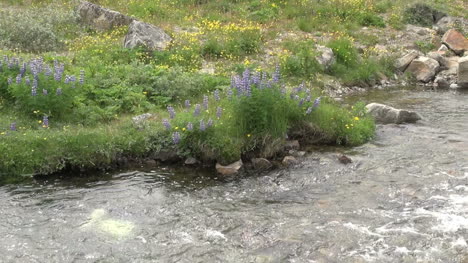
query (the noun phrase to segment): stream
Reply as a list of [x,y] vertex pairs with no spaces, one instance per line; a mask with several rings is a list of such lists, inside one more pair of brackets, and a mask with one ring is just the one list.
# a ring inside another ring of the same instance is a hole
[[[399,108],[415,110],[423,116],[423,120],[415,124],[390,125],[378,126],[376,137],[365,145],[353,148],[328,147],[315,149],[306,156],[301,164],[291,168],[227,180],[218,178],[212,171],[161,168],[77,178],[44,178],[21,184],[0,186],[0,262],[279,262],[468,262],[468,92],[396,89],[382,91],[351,97],[350,101],[380,102]],[[336,156],[343,152],[354,161],[346,166],[338,162]]]

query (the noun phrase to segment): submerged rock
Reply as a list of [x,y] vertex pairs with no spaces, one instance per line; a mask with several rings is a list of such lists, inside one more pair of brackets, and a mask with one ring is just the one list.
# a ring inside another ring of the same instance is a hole
[[345,155],[342,155],[338,157],[339,162],[343,164],[347,164],[352,163],[352,161],[349,157]]
[[91,214],[87,223],[83,224],[81,228],[91,230],[96,230],[97,232],[101,232],[112,236],[116,238],[121,239],[126,237],[130,235],[132,231],[135,227],[134,223],[128,221],[120,220],[109,218],[107,212],[103,209],[95,209]]
[[366,106],[368,113],[372,115],[377,123],[385,124],[389,124],[393,123],[397,124],[406,123],[413,123],[423,118],[417,113],[412,111],[397,109],[383,104],[375,103],[371,103]]
[[299,150],[300,148],[300,144],[298,140],[291,140],[286,142],[284,147],[286,151],[287,150]]
[[426,83],[430,81],[434,78],[438,71],[440,66],[438,61],[434,59],[427,57],[420,57],[418,58],[413,60],[406,70],[406,72],[409,72],[413,74],[419,82],[420,81]]
[[226,175],[233,175],[238,173],[243,166],[243,164],[242,160],[240,160],[236,162],[226,166],[224,166],[218,163],[216,165],[216,169],[219,174]]
[[153,25],[138,21],[135,20],[130,24],[128,33],[125,37],[124,42],[124,47],[128,48],[143,47],[149,50],[164,50],[169,45],[172,40],[172,38],[161,29]]
[[254,169],[257,170],[265,170],[269,169],[273,166],[271,162],[268,160],[264,158],[253,158],[251,161]]
[[291,156],[285,156],[282,161],[282,164],[285,166],[289,166],[294,165],[299,163],[297,159],[295,157]]
[[134,19],[130,17],[124,15],[120,13],[100,6],[86,1],[81,1],[77,9],[78,14],[81,22],[94,28],[103,31],[110,30],[116,27],[129,25]]
[[190,157],[186,159],[184,163],[186,165],[195,165],[199,163],[200,162],[196,159],[192,157]]
[[444,35],[442,39],[442,42],[458,55],[462,55],[464,52],[468,50],[468,39],[465,38],[463,34],[454,29],[449,29]]

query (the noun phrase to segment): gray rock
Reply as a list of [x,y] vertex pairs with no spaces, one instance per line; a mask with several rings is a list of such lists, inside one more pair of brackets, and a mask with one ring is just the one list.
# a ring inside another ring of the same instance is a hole
[[284,148],[285,146],[285,150],[298,150],[300,149],[300,145],[298,140],[291,140],[286,142]]
[[218,163],[216,165],[216,169],[219,174],[227,176],[228,175],[233,175],[238,173],[243,166],[243,164],[242,160],[240,160],[236,162],[226,166],[224,166]]
[[172,38],[161,29],[153,25],[138,21],[134,21],[129,25],[129,30],[124,40],[124,47],[128,48],[143,47],[149,50],[163,50],[169,45],[172,40]]
[[449,49],[446,45],[442,44],[437,51],[440,52],[445,52],[449,51]]
[[251,161],[253,166],[255,170],[265,170],[269,169],[273,166],[272,163],[268,160],[264,158],[253,158]]
[[440,66],[438,62],[435,60],[431,58],[427,57],[420,57],[418,58],[413,60],[406,70],[405,72],[409,72],[413,74],[419,82],[420,81],[426,83],[430,81],[434,78],[438,71]]
[[442,77],[439,76],[438,75],[434,81],[434,84],[435,82],[437,88],[442,89],[448,89],[450,86],[450,84],[448,80]]
[[450,85],[450,89],[458,89],[461,87],[459,86],[455,83],[454,83]]
[[421,27],[413,25],[407,25],[406,30],[406,32],[413,33],[418,34],[416,35],[424,36],[435,35],[436,33],[436,31],[432,29],[423,27]]
[[331,48],[330,48],[323,46],[319,46],[321,45],[317,46],[317,51],[319,54],[316,58],[316,59],[320,65],[321,65],[326,69],[327,69],[335,63],[336,61],[334,54]]
[[143,114],[136,116],[132,118],[132,121],[134,125],[140,125],[152,117],[153,115],[149,113],[144,113],[146,114]]
[[389,124],[393,123],[395,124],[408,123],[412,123],[422,119],[418,113],[411,111],[398,109],[382,104],[376,103],[372,103],[367,105],[366,104],[367,112],[373,116],[377,123],[385,124]]
[[282,163],[285,166],[289,166],[294,165],[299,163],[295,157],[291,156],[287,156],[283,158]]
[[468,31],[468,20],[458,17],[445,16],[438,21],[436,25],[437,31],[441,34],[443,34],[449,30],[454,28],[456,26],[461,27],[464,31]]
[[100,6],[86,1],[81,1],[77,8],[77,12],[79,16],[82,23],[90,26],[98,30],[103,31],[110,30],[116,27],[129,25],[134,19],[124,15],[120,13]]
[[460,58],[459,62],[458,71],[458,86],[462,87],[463,88],[467,88],[468,86],[468,57],[462,57],[464,58]]
[[419,52],[415,50],[411,50],[411,51],[402,57],[396,60],[395,65],[394,65],[396,69],[402,72],[404,72],[411,62],[419,56]]
[[195,165],[199,163],[200,162],[196,159],[192,157],[190,157],[186,159],[184,163],[186,165]]

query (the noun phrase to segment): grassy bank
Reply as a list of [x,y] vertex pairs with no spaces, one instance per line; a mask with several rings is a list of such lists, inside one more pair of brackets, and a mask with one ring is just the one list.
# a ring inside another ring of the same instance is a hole
[[[102,33],[77,23],[76,1],[20,1],[0,0],[0,175],[20,175],[47,174],[71,168],[90,169],[111,167],[122,158],[153,159],[168,151],[182,158],[195,157],[208,163],[216,161],[226,163],[250,156],[273,158],[287,137],[312,142],[358,145],[373,137],[374,123],[364,112],[363,105],[344,108],[323,94],[324,79],[334,79],[349,85],[367,86],[393,73],[393,56],[377,53],[370,47],[378,42],[363,38],[357,31],[364,26],[377,29],[386,27],[399,28],[409,19],[404,10],[414,2],[377,0],[289,1],[272,0],[252,1],[229,1],[187,0],[159,1],[137,0],[91,1],[161,27],[173,37],[172,45],[164,51],[150,52],[140,49],[129,50],[121,47],[121,41],[127,30],[126,26]],[[316,60],[318,45],[332,48],[337,62],[331,67],[324,68]],[[467,15],[454,6],[461,1],[451,0],[445,4],[435,1],[425,1],[431,6],[454,15]],[[151,113],[151,117],[139,123],[133,122],[132,117],[143,113]],[[365,40],[367,45],[359,48]]]

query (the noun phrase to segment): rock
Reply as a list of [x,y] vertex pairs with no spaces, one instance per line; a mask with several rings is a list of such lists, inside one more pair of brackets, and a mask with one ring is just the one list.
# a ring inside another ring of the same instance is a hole
[[145,166],[153,167],[157,166],[157,162],[155,160],[151,159],[148,159],[144,161]]
[[196,159],[192,157],[190,157],[186,159],[184,163],[186,165],[195,165],[199,163],[200,162]]
[[253,166],[255,170],[265,170],[269,169],[273,166],[272,163],[268,160],[264,158],[253,158],[251,161]]
[[285,150],[298,150],[300,149],[300,145],[298,140],[291,140],[286,142],[284,148],[285,146]]
[[371,103],[366,106],[368,113],[372,115],[375,119],[377,123],[385,124],[396,123],[394,124],[408,123],[412,123],[422,119],[418,113],[406,110],[397,109],[383,104],[375,103]]
[[94,28],[101,31],[105,31],[113,29],[114,27],[123,26],[129,25],[134,19],[124,15],[118,12],[104,8],[98,5],[85,1],[81,1],[77,9],[78,14],[81,22]]
[[144,122],[152,117],[153,115],[149,113],[144,113],[146,114],[143,114],[136,116],[132,118],[132,121],[134,125],[140,125]]
[[162,151],[152,154],[152,156],[150,156],[152,159],[157,160],[162,162],[171,163],[178,162],[180,159],[179,155],[178,155],[176,150],[166,150]]
[[462,55],[464,52],[468,50],[468,39],[465,38],[461,33],[454,29],[449,29],[444,35],[442,39],[442,42],[458,55]]
[[433,35],[437,32],[436,31],[429,28],[416,26],[414,25],[407,25],[406,30],[406,31],[411,33],[415,33],[421,36]]
[[128,33],[125,37],[124,42],[124,47],[128,48],[143,47],[149,50],[163,50],[169,45],[172,40],[172,38],[168,35],[161,29],[153,25],[138,21],[135,20],[130,24]]
[[442,44],[437,51],[438,52],[441,54],[443,53],[445,54],[448,50],[449,52],[449,49],[446,45]]
[[442,77],[438,76],[434,81],[434,84],[435,82],[437,88],[442,89],[448,89],[450,86],[450,84],[448,80]]
[[333,52],[332,49],[324,46],[319,45],[318,47],[317,45],[317,51],[319,54],[316,58],[316,59],[320,65],[321,65],[326,69],[327,69],[334,64],[336,60]]
[[427,54],[427,57],[431,58],[435,60],[439,63],[440,67],[440,69],[449,69],[446,67],[448,64],[448,62],[446,58],[442,56],[442,54],[437,51],[432,51]]
[[406,70],[405,72],[409,72],[413,74],[419,82],[420,81],[426,83],[432,80],[435,76],[439,69],[439,63],[435,60],[431,58],[427,57],[420,57],[418,58],[413,60]]
[[404,72],[411,62],[419,56],[419,52],[415,50],[411,50],[411,51],[402,57],[396,60],[395,64],[395,68],[400,71],[403,72]]
[[228,175],[233,175],[238,173],[243,166],[243,164],[242,160],[240,160],[236,162],[226,166],[224,166],[218,163],[216,165],[216,169],[219,174],[227,176]]
[[341,162],[343,164],[347,164],[352,163],[352,160],[348,157],[346,155],[342,155],[338,157],[339,162]]
[[454,83],[450,85],[450,89],[458,89],[461,87],[459,86],[455,83]]
[[294,165],[299,163],[295,157],[291,156],[287,156],[282,160],[282,164],[285,166],[289,166]]
[[442,34],[446,33],[448,30],[452,29],[456,26],[461,27],[465,33],[468,29],[468,21],[462,18],[458,17],[445,16],[438,21],[436,25],[436,28],[439,33]]
[[458,86],[462,87],[463,88],[467,88],[468,86],[468,57],[462,57],[464,58],[460,58],[459,62],[458,71]]

